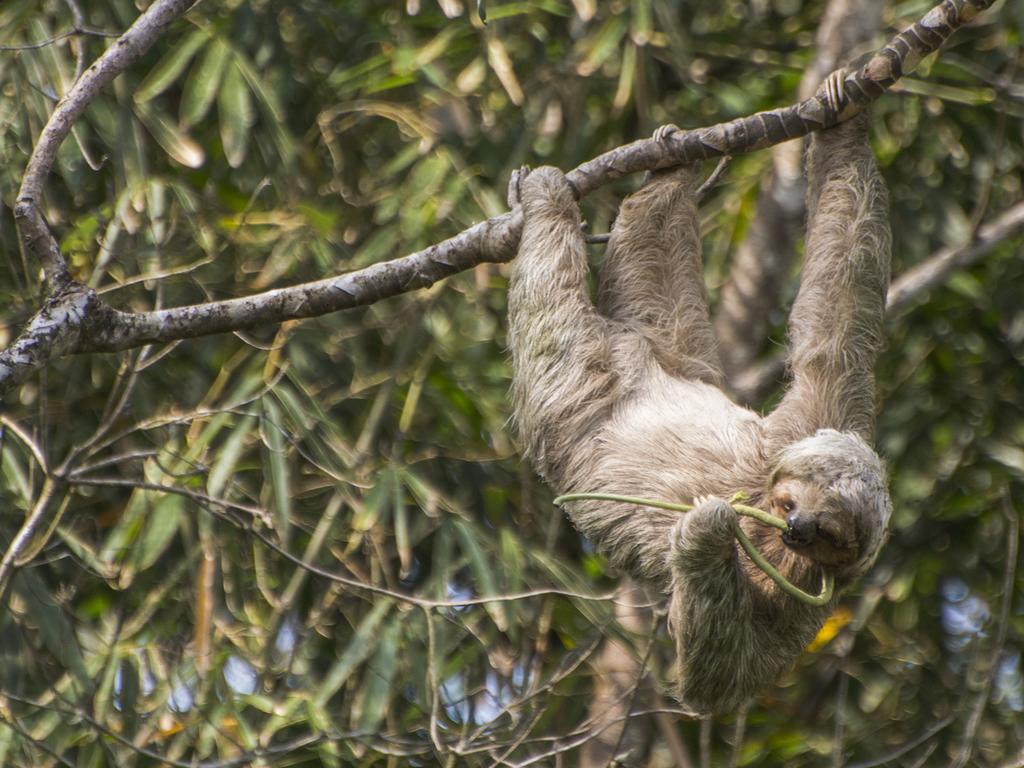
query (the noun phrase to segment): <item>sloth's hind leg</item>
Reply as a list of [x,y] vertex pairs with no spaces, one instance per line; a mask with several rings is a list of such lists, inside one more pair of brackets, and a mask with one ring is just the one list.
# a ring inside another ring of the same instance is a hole
[[694,194],[699,183],[699,169],[696,165],[656,172],[642,188],[624,200],[613,228],[600,274],[598,309],[609,319],[638,333],[646,339],[661,366],[674,375],[716,383],[721,379],[721,370],[708,310],[703,276],[698,212]]

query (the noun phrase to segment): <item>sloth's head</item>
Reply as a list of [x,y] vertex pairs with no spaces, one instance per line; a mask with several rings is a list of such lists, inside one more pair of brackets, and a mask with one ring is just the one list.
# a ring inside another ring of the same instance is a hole
[[860,438],[852,433],[823,429],[813,436],[794,443],[784,450],[772,478],[768,499],[772,512],[786,521],[790,528],[782,534],[783,542],[796,552],[852,578],[863,573],[871,566],[886,536],[892,509],[884,466],[875,452]]

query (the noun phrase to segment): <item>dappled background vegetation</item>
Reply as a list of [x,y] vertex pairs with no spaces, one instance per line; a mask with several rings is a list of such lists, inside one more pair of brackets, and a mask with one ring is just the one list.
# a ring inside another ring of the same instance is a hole
[[[0,454],[0,542],[5,548],[41,492],[61,494],[60,510],[23,559],[0,614],[0,765],[200,765],[256,755],[271,765],[436,764],[476,765],[575,762],[593,724],[594,659],[606,636],[643,649],[647,643],[616,624],[611,596],[619,579],[551,504],[551,493],[518,458],[510,432],[505,342],[506,266],[484,265],[426,289],[335,316],[134,351],[59,360],[7,398]],[[826,3],[789,0],[487,3],[487,26],[458,0],[395,3],[205,0],[95,102],[62,149],[44,208],[76,275],[121,307],[147,309],[236,296],[331,275],[415,251],[504,210],[504,187],[512,168],[524,163],[569,167],[672,121],[688,129],[793,102]],[[716,764],[948,763],[969,742],[978,765],[1019,765],[1024,737],[1024,583],[1013,548],[1024,498],[1024,270],[1020,235],[1010,231],[995,248],[889,321],[889,348],[879,367],[879,449],[890,463],[895,510],[891,540],[873,572],[851,592],[796,670],[752,705],[741,734],[733,717],[715,722],[704,750]],[[1022,203],[1024,6],[1010,2],[956,38],[873,108],[873,144],[891,191],[896,275]],[[0,340],[7,343],[39,306],[39,271],[20,254],[11,211],[27,156],[53,105],[73,82],[80,55],[89,62],[138,15],[130,0],[73,3],[8,0],[0,8],[0,276]],[[714,300],[752,220],[771,154],[739,157],[702,206],[708,284]],[[627,700],[645,737],[632,759],[656,766],[700,757],[699,723],[677,716],[662,693],[667,648],[662,627],[641,657],[643,684]],[[639,181],[627,178],[583,201],[591,232],[607,232],[619,199]],[[927,11],[929,1],[888,4],[876,43]],[[537,595],[461,607],[431,604],[549,589]],[[45,489],[40,457],[65,473],[68,483]],[[784,311],[775,311],[767,358],[784,342]]]

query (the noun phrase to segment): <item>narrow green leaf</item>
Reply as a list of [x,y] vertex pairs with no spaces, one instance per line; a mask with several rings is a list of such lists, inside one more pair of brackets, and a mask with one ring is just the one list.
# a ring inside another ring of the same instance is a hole
[[11,582],[12,587],[25,607],[25,612],[37,628],[45,646],[56,662],[69,671],[78,686],[77,695],[87,694],[93,687],[83,659],[76,634],[62,607],[53,598],[51,589],[31,570],[23,569],[16,573]]
[[213,104],[220,88],[225,67],[229,59],[230,48],[222,41],[216,38],[205,50],[197,62],[192,68],[184,84],[180,109],[181,123],[186,127],[194,126],[201,122]]
[[[500,594],[495,577],[495,571],[490,558],[481,548],[477,539],[476,532],[468,522],[458,519],[454,519],[453,524],[460,541],[464,554],[468,557],[470,569],[474,576],[479,594],[484,597]],[[507,613],[503,603],[487,603],[483,605],[500,631],[505,631],[508,626]]]
[[390,467],[385,469],[380,473],[374,486],[364,498],[362,504],[355,508],[352,521],[352,529],[357,532],[364,532],[373,528],[381,518],[382,514],[390,508],[393,497],[393,489],[396,482],[394,471]]
[[209,38],[209,34],[204,29],[197,29],[190,33],[183,42],[176,45],[162,58],[141,83],[134,96],[136,104],[143,104],[163,92],[173,84],[185,69],[191,60]]
[[214,497],[220,497],[223,493],[232,474],[245,448],[246,441],[253,433],[256,423],[256,417],[245,417],[233,431],[223,446],[216,451],[216,460],[210,471],[207,483],[207,492]]
[[196,142],[184,131],[162,113],[152,108],[147,104],[136,105],[136,113],[156,141],[167,153],[175,161],[189,168],[199,168],[205,161],[205,153],[201,146]]
[[179,495],[170,493],[166,494],[148,494],[156,499],[149,505],[144,525],[136,545],[132,549],[132,567],[138,571],[146,570],[154,565],[172,542],[178,530],[185,507],[185,499]]
[[378,643],[375,635],[377,628],[392,606],[393,602],[390,598],[379,598],[374,606],[363,619],[342,655],[337,660],[328,671],[312,700],[314,706],[320,708],[344,685],[356,667],[372,654]]
[[400,571],[403,578],[407,575],[412,564],[412,549],[410,541],[408,522],[408,511],[404,502],[405,496],[405,490],[401,479],[405,473],[399,473],[394,486],[394,495],[393,499],[394,509],[394,532],[400,563]]
[[273,514],[278,534],[286,543],[291,517],[291,487],[289,466],[287,456],[286,428],[282,421],[281,409],[272,398],[264,398],[264,417],[266,422],[262,431],[270,468],[270,481],[273,497]]
[[246,155],[251,133],[251,129],[255,122],[255,113],[249,88],[237,64],[232,60],[228,65],[221,88],[218,93],[218,111],[220,135],[226,159],[231,167],[236,168],[241,167]]
[[402,620],[402,615],[396,615],[387,626],[379,640],[376,654],[368,666],[367,675],[359,696],[353,707],[353,714],[356,721],[356,727],[363,732],[375,732],[384,717],[393,696],[392,682],[397,670],[397,658]]

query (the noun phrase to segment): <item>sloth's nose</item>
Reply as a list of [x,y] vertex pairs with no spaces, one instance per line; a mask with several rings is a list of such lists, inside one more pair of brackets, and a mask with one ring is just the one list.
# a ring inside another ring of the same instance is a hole
[[786,522],[790,529],[786,532],[789,543],[800,545],[806,545],[812,543],[816,537],[816,522],[813,515],[809,515],[799,512],[794,512],[788,516]]

